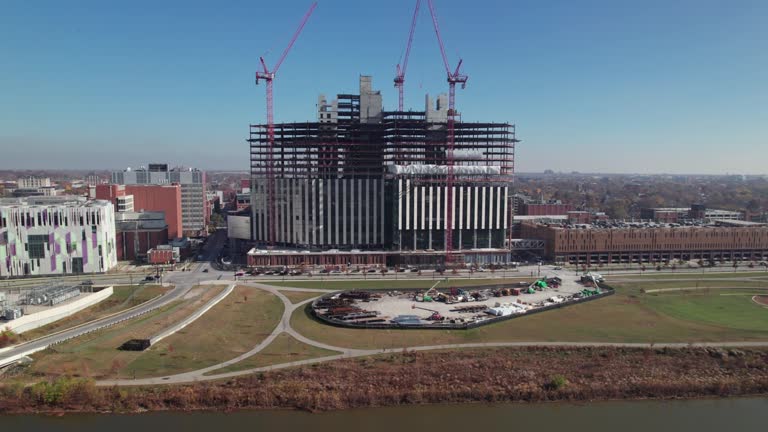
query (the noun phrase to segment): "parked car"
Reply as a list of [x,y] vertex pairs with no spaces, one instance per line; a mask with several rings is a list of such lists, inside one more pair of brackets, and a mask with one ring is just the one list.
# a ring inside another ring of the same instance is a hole
[[241,277],[245,275],[245,273],[241,271],[239,271],[235,273],[236,278],[237,277]]
[[207,273],[210,271],[208,270],[210,269],[206,268],[202,270],[203,273]]

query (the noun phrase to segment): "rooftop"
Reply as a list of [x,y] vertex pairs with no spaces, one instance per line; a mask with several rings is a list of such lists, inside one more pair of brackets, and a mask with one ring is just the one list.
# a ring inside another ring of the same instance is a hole
[[33,196],[29,197],[9,198],[0,198],[0,207],[50,207],[54,206],[77,207],[105,207],[113,205],[109,201],[101,200],[88,200],[84,197],[76,196]]
[[718,220],[688,220],[677,223],[639,222],[617,221],[604,221],[587,224],[547,223],[538,223],[539,226],[547,226],[558,229],[591,230],[589,229],[600,230],[639,229],[682,229],[705,228],[730,227],[758,227],[765,226],[765,224],[750,222],[730,220]]

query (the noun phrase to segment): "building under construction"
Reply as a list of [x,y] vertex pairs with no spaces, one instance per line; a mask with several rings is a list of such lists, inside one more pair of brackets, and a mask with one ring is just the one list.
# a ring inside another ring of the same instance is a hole
[[[506,247],[512,221],[511,190],[514,173],[515,126],[509,123],[463,122],[457,112],[453,152],[448,150],[448,103],[446,95],[440,95],[435,102],[427,95],[424,111],[383,111],[381,92],[373,90],[371,76],[361,76],[359,94],[340,94],[331,102],[321,95],[318,100],[316,122],[274,124],[274,146],[270,150],[268,125],[250,125],[252,235],[257,244],[265,247],[271,243],[278,249],[307,250],[307,254],[363,250],[384,252],[388,263],[434,263],[446,257],[434,252],[446,249],[446,230],[452,230],[453,255],[457,261],[504,262],[509,261],[509,251]],[[285,256],[262,250],[261,255]]]

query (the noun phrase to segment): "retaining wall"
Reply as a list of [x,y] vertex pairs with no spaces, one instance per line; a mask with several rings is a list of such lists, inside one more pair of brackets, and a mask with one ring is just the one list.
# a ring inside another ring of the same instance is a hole
[[174,325],[162,331],[149,339],[151,346],[163,339],[177,332],[193,322],[225,298],[234,290],[235,286],[234,284],[230,285],[219,294],[210,300],[201,308],[185,319]]
[[63,305],[57,306],[12,320],[2,324],[2,327],[9,329],[19,334],[41,327],[72,315],[86,308],[99,303],[113,294],[113,287],[110,286],[92,294],[82,295],[75,300]]

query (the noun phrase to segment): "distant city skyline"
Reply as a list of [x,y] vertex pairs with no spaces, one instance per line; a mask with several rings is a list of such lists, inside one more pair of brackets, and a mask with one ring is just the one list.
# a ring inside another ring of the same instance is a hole
[[[756,0],[725,2],[712,0],[650,1],[641,3],[589,0],[580,2],[490,1],[467,2],[435,0],[451,63],[462,57],[470,82],[457,94],[457,106],[467,121],[483,119],[516,123],[518,128],[517,167],[518,172],[564,171],[651,174],[765,174],[768,151],[768,25],[768,3]],[[268,3],[268,11],[255,2],[234,2],[224,6],[203,2],[134,2],[120,6],[97,1],[10,3],[0,18],[0,55],[8,61],[0,71],[0,169],[121,169],[158,161],[210,170],[248,170],[248,124],[265,122],[265,88],[252,80],[261,54],[272,64],[279,56],[311,0]],[[385,109],[395,109],[397,96],[391,80],[405,44],[413,1],[378,3],[341,0],[321,2],[275,80],[275,116],[277,121],[314,121],[317,95],[355,91],[359,74],[372,74],[374,88],[382,91]],[[422,7],[405,85],[406,107],[423,110],[425,93],[436,94],[448,90],[428,12]]]

